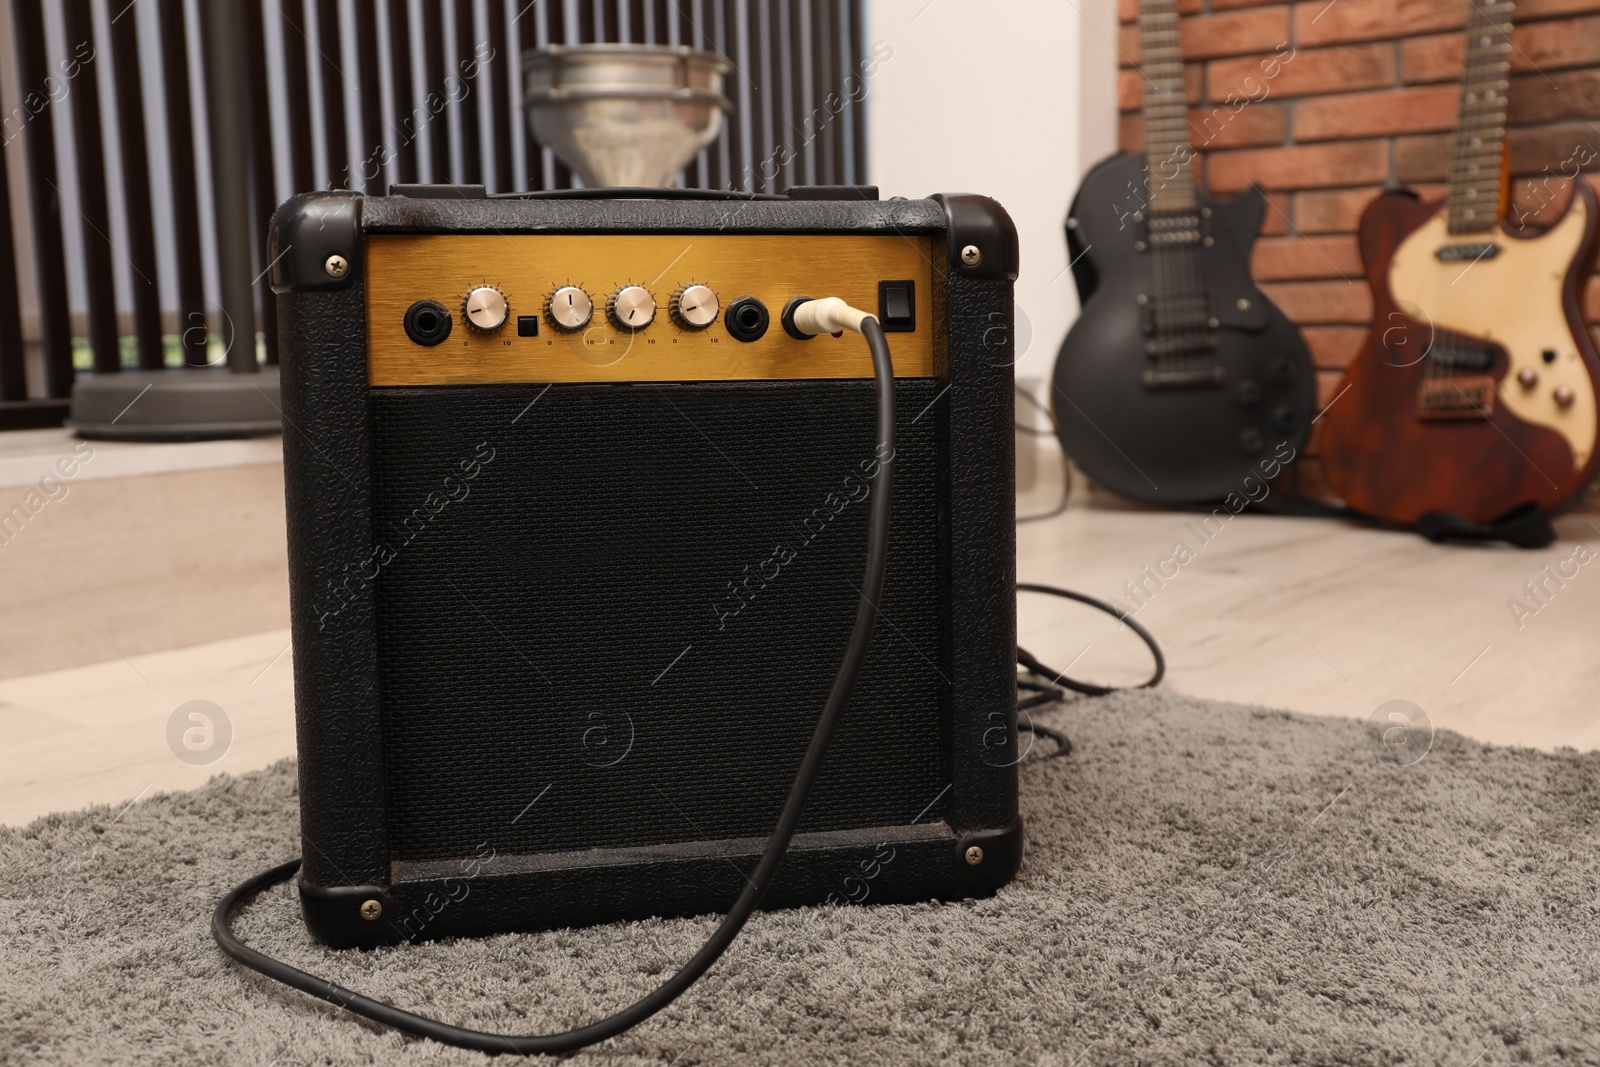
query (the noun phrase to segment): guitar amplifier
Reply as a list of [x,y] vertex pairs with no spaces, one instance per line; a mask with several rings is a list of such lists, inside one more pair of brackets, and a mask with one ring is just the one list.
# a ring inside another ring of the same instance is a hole
[[[1022,851],[1016,780],[1012,285],[1018,267],[1015,229],[995,202],[975,195],[880,201],[870,188],[808,188],[774,199],[548,197],[489,198],[476,188],[410,186],[380,197],[325,192],[291,199],[274,217],[271,252],[280,319],[286,491],[304,864],[298,883],[307,926],[325,944],[350,946],[725,910],[737,896],[770,834],[844,651],[859,599],[874,472],[893,462],[895,482],[887,585],[871,650],[809,805],[764,906],[959,898],[990,894],[1015,875]],[[860,336],[804,336],[784,311],[798,297],[837,296],[880,317],[893,353],[900,436],[892,456],[875,449],[872,359]]]

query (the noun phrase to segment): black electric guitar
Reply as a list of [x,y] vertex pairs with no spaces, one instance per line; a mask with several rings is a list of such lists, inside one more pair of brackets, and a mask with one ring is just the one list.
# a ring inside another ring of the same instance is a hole
[[1228,201],[1217,201],[1194,186],[1176,0],[1141,0],[1140,45],[1144,92],[1144,156],[1121,152],[1094,166],[1075,197],[1067,222],[1068,249],[1083,309],[1059,350],[1051,401],[1065,451],[1093,480],[1117,493],[1143,501],[1173,504],[1217,501],[1301,450],[1315,412],[1315,376],[1306,346],[1293,324],[1258,290],[1249,273],[1249,255],[1261,223],[1265,198],[1255,185]]

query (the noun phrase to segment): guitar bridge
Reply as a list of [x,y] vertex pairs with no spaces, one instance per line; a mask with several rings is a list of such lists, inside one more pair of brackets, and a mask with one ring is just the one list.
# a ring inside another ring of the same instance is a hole
[[1487,418],[1492,414],[1496,382],[1492,376],[1450,376],[1424,382],[1418,396],[1418,414],[1421,418],[1433,420]]

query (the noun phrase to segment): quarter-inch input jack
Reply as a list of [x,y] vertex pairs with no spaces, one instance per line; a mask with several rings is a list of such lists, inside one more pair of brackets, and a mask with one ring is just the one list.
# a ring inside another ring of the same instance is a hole
[[766,307],[758,298],[745,296],[734,300],[729,304],[725,316],[725,324],[728,331],[736,340],[743,342],[753,342],[764,336],[770,326],[770,316]]
[[788,335],[798,340],[809,340],[817,335],[800,330],[795,323],[794,316],[795,310],[801,305],[812,300],[810,296],[796,296],[787,301],[780,316],[780,322],[783,328]]
[[440,344],[450,335],[452,328],[452,318],[450,312],[443,304],[433,300],[421,300],[411,305],[404,317],[404,329],[409,338],[417,344],[431,347]]

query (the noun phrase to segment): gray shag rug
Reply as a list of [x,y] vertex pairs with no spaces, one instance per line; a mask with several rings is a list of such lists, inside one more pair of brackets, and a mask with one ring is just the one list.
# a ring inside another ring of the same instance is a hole
[[[1498,748],[1441,731],[1421,761],[1402,766],[1361,724],[1140,692],[1072,703],[1041,716],[1077,742],[1071,758],[1042,760],[1043,741],[1020,769],[1029,846],[1019,879],[993,899],[946,904],[809,909],[759,915],[708,978],[637,1030],[574,1057],[580,1063],[686,1065],[763,1063],[1326,1064],[1600,1062],[1600,827],[1596,827],[1600,755]],[[49,816],[22,830],[0,828],[0,1063],[412,1064],[484,1062],[479,1055],[401,1036],[236,967],[212,945],[207,920],[217,898],[243,876],[295,855],[297,810],[292,762],[132,806]],[[276,888],[238,921],[246,941],[358,990],[476,1028],[539,1033],[584,1023],[647,992],[701,943],[713,919],[658,921],[354,953],[324,951],[304,933],[291,889]]]

